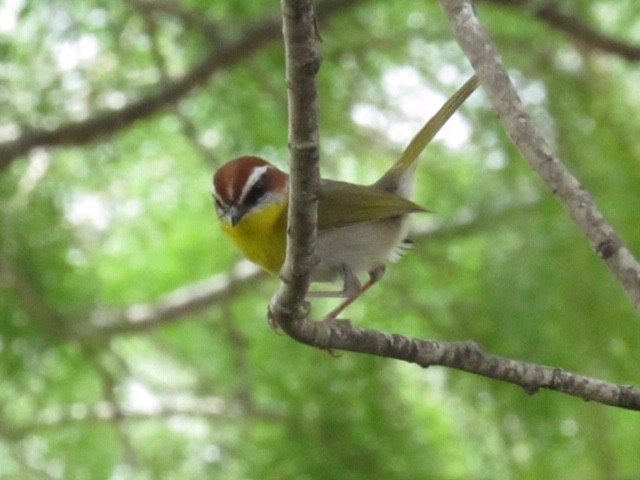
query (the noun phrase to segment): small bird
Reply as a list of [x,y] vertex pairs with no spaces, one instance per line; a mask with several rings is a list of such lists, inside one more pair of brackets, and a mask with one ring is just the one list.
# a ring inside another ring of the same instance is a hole
[[[410,201],[418,156],[451,116],[477,87],[477,79],[474,75],[457,91],[414,137],[399,159],[378,181],[371,185],[361,185],[326,179],[321,180],[318,206],[316,252],[318,260],[311,277],[312,282],[330,282],[342,278],[343,288],[339,291],[309,291],[308,297],[340,297],[346,299],[326,316],[325,320],[334,320],[351,303],[382,278],[387,261],[397,260],[412,242],[406,238],[408,214],[429,211]],[[221,166],[213,176],[212,194],[216,210],[224,231],[247,258],[276,276],[284,263],[286,244],[289,176],[265,160],[255,156],[241,156]],[[369,280],[363,285],[357,275],[368,272]]]

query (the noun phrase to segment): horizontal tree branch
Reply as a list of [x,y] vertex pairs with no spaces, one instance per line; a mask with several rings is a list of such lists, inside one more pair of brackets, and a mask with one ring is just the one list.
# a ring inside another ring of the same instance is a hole
[[627,293],[636,309],[640,311],[640,265],[633,255],[599,210],[591,196],[552,151],[547,143],[534,126],[505,70],[497,49],[479,21],[470,0],[440,0],[457,40],[469,59],[492,105],[500,117],[508,134],[523,156],[562,203],[575,223],[584,233],[596,253],[607,265]]
[[529,394],[533,394],[542,389],[549,389],[587,400],[631,410],[640,410],[640,390],[628,385],[620,385],[570,372],[563,369],[494,356],[486,353],[474,342],[442,342],[417,339],[386,332],[357,328],[346,322],[316,322],[308,321],[299,324],[294,332],[296,340],[315,347],[332,351],[339,350],[363,353],[406,361],[423,367],[442,366],[521,386]]

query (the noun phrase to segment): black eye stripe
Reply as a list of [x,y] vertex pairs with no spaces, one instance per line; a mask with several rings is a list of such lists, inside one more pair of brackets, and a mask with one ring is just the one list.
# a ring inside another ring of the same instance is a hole
[[218,196],[215,191],[212,190],[211,194],[215,204],[216,208],[223,211],[227,209],[228,208],[225,204]]
[[263,179],[261,177],[252,187],[249,191],[245,198],[243,202],[245,206],[252,206],[256,204],[266,193],[266,185]]

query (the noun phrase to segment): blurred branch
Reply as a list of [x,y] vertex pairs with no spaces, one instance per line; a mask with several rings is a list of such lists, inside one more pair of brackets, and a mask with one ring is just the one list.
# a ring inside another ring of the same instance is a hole
[[615,54],[630,61],[640,61],[640,45],[633,44],[621,41],[606,35],[574,17],[561,12],[555,4],[543,4],[537,1],[523,0],[481,0],[487,3],[492,3],[508,7],[518,8],[531,13],[536,17],[550,26],[563,32],[585,45],[608,53]]
[[177,289],[164,295],[157,302],[134,304],[122,309],[102,307],[97,309],[92,313],[89,325],[81,325],[71,332],[70,336],[77,339],[96,338],[119,334],[151,330],[170,323],[177,321],[186,316],[195,314],[215,304],[226,300],[240,288],[248,286],[265,277],[264,273],[252,266],[248,267],[246,262],[241,262],[230,275],[225,274],[215,275],[207,279]]
[[[107,136],[113,135],[137,121],[155,114],[170,105],[179,101],[196,88],[205,84],[217,72],[235,65],[280,38],[281,26],[279,19],[271,19],[252,24],[237,40],[217,43],[210,54],[183,76],[177,79],[159,86],[156,91],[118,110],[101,112],[83,121],[66,123],[53,129],[35,129],[26,127],[18,138],[0,143],[0,171],[7,168],[12,162],[35,147],[72,146],[84,145]],[[320,11],[324,17],[329,17],[345,9],[362,2],[364,0],[328,0],[321,3]]]
[[[303,310],[304,296],[308,287],[314,249],[316,193],[318,188],[317,113],[315,82],[318,61],[312,4],[306,1],[282,0],[290,111],[291,175],[287,254],[281,288],[271,301],[270,319],[294,338],[304,344],[331,351],[339,350],[370,354],[415,363],[423,367],[440,365],[519,385],[531,394],[544,387],[588,400],[640,411],[640,391],[628,386],[618,385],[555,368],[485,354],[475,342],[437,342],[411,338],[391,333],[353,327],[349,322],[311,322]],[[598,235],[598,250],[607,261],[616,256],[626,261],[628,252],[613,233],[575,179],[568,174],[535,132],[526,132],[538,142],[532,152],[542,151],[544,161],[553,165],[540,168],[543,178],[551,181],[552,188],[561,198],[572,201],[570,207],[580,208],[582,213],[574,213],[574,217]],[[462,0],[441,0],[455,30],[471,29],[474,34],[482,30],[473,17],[472,5]],[[516,113],[515,120],[534,130],[522,108],[502,109],[495,107],[503,117]],[[480,34],[473,38],[475,48],[481,51],[491,50],[492,44]],[[470,52],[472,48],[459,39],[480,74],[489,75]],[[523,144],[523,134],[512,136],[519,147]],[[608,241],[605,255],[602,251],[604,241]],[[541,166],[534,162],[534,168]]]
[[223,334],[226,338],[227,343],[231,348],[231,354],[230,358],[236,382],[234,397],[239,406],[245,411],[254,411],[256,404],[252,387],[251,362],[249,358],[248,349],[249,342],[244,334],[238,326],[237,320],[233,315],[229,304],[226,304],[221,324]]
[[[154,17],[151,13],[152,9],[147,7],[151,4],[155,5],[155,3],[146,1],[130,0],[134,7],[139,9],[144,21],[150,42],[150,46],[152,57],[160,76],[161,80],[166,83],[171,81],[170,75],[167,66],[167,62],[162,54],[159,42],[156,22]],[[198,138],[198,132],[195,123],[182,110],[179,104],[176,104],[171,107],[175,116],[180,123],[183,134],[194,149],[205,161],[213,161],[213,155],[211,151],[206,148]],[[161,4],[166,7],[176,7],[174,4],[167,5]],[[200,18],[205,18],[200,15],[193,14]]]
[[438,239],[456,237],[473,234],[478,232],[482,229],[492,226],[514,216],[519,216],[528,211],[536,209],[540,204],[540,200],[536,198],[525,198],[511,201],[507,204],[495,206],[488,211],[470,212],[464,207],[459,214],[454,214],[450,220],[434,225],[424,225],[411,229],[410,238],[416,242]]
[[[50,420],[37,420],[32,423],[21,425],[4,425],[0,433],[4,437],[13,440],[18,440],[26,436],[66,427],[85,426],[107,423],[127,424],[135,421],[164,420],[177,417],[207,418],[221,420],[252,417],[256,419],[268,421],[279,421],[284,418],[276,413],[256,410],[247,412],[226,408],[223,400],[219,398],[195,398],[188,401],[182,399],[179,405],[164,405],[144,410],[131,410],[123,409],[117,413],[114,405],[109,402],[101,402],[93,406],[87,405],[83,407],[78,404],[74,405],[74,412],[69,412],[56,416]],[[77,412],[84,411],[83,415]]]
[[54,129],[27,129],[16,140],[0,143],[0,170],[9,166],[14,160],[34,147],[43,147],[77,145],[83,145],[103,137],[111,135],[139,120],[150,116],[181,99],[195,88],[207,82],[214,73],[230,66],[251,55],[277,38],[279,31],[277,23],[273,21],[266,21],[248,29],[243,37],[236,41],[219,45],[210,55],[179,79],[164,84],[153,93],[134,102],[118,110],[99,113],[83,121],[64,124]]
[[[21,448],[21,446],[15,446],[10,451],[10,455],[14,462],[22,468],[22,472],[15,476],[10,474],[3,476],[3,480],[21,480],[25,478],[44,480],[59,480],[60,477],[51,472],[50,464],[45,463],[44,465],[39,464],[39,462],[34,462],[32,455],[28,448]],[[14,470],[9,467],[9,471]]]
[[40,322],[48,332],[52,334],[59,339],[63,339],[68,336],[65,323],[61,315],[52,308],[40,294],[28,278],[24,275],[4,256],[0,256],[0,281],[5,284],[8,289],[12,291],[24,310],[31,318]]
[[116,392],[120,382],[116,375],[109,370],[103,363],[97,352],[94,352],[92,347],[85,344],[83,350],[89,362],[92,363],[95,370],[101,380],[103,398],[106,400],[106,404],[110,405],[111,420],[113,430],[118,438],[123,452],[123,460],[132,470],[136,470],[139,465],[139,455],[134,446],[128,433],[119,422],[124,416],[124,410],[118,399]]
[[286,258],[280,274],[282,281],[280,287],[271,300],[269,308],[269,321],[273,326],[281,328],[292,337],[298,338],[298,329],[308,322],[308,303],[304,300],[310,284],[311,273],[317,262],[315,255],[315,245],[320,178],[319,169],[319,135],[318,120],[319,112],[316,76],[321,64],[321,57],[317,47],[319,37],[317,21],[312,0],[281,0],[284,43],[286,59],[286,79],[288,88],[290,168]]
[[499,115],[511,139],[527,161],[564,205],[573,220],[586,236],[595,252],[604,261],[626,291],[636,309],[640,311],[640,265],[597,207],[590,195],[553,152],[534,126],[506,72],[496,48],[477,18],[471,2],[467,0],[439,0],[448,17],[455,36],[471,62],[494,108]]
[[176,18],[182,23],[186,30],[197,30],[203,33],[210,41],[217,42],[222,41],[219,25],[214,22],[201,12],[194,10],[190,10],[175,2],[163,1],[141,0],[128,0],[131,5],[145,16],[161,13],[167,14]]

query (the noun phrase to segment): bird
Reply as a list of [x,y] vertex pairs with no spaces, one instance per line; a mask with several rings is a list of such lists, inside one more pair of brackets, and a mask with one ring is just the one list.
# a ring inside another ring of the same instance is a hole
[[[342,289],[337,291],[309,291],[306,297],[326,297],[343,298],[342,302],[325,316],[324,321],[336,320],[342,311],[384,276],[387,261],[396,261],[412,243],[407,237],[409,214],[430,211],[411,201],[418,156],[451,116],[479,85],[475,74],[453,95],[413,138],[401,156],[381,178],[371,185],[361,185],[337,180],[321,179],[318,202],[316,247],[317,263],[311,273],[311,282],[330,282],[342,279]],[[211,190],[216,212],[223,230],[245,257],[273,275],[278,275],[284,262],[286,246],[289,175],[261,157],[248,155],[236,158],[219,167],[214,174]],[[359,277],[365,273],[370,276],[363,285]]]

